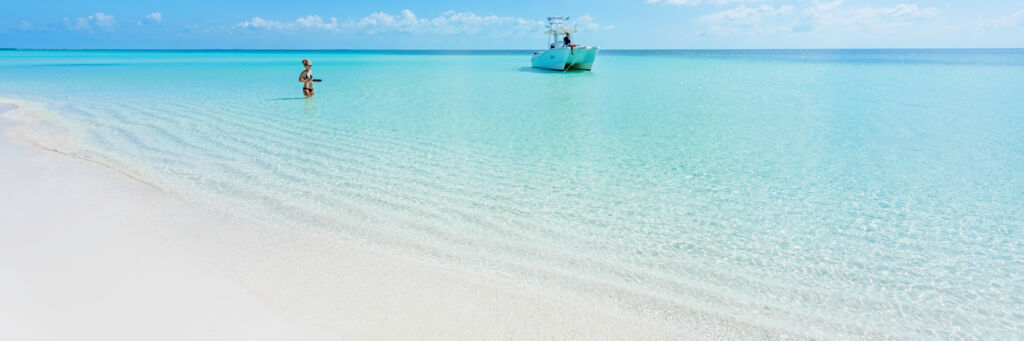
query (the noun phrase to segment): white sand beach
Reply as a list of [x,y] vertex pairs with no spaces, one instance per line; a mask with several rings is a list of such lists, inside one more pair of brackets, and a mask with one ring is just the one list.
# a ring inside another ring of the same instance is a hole
[[0,146],[0,185],[4,190],[0,200],[4,213],[0,218],[0,339],[8,340],[269,339],[626,339],[703,338],[736,329],[717,324],[685,332],[618,317],[490,278],[379,254],[359,248],[225,217],[186,202],[111,169],[87,161],[30,146],[12,136],[10,129],[18,123],[5,118]]
[[0,340],[180,340],[225,339],[267,340],[298,339],[321,340],[336,339],[336,335],[319,327],[280,314],[255,295],[186,252],[167,243],[158,231],[175,226],[198,224],[213,226],[218,222],[197,220],[184,203],[173,199],[152,188],[98,165],[18,144],[5,132],[0,142],[0,187],[4,189],[0,201],[4,213],[0,218]]

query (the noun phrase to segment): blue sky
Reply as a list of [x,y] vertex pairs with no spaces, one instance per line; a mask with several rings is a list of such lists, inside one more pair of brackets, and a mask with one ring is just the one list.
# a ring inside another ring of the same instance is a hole
[[938,47],[1024,47],[1024,0],[959,1],[787,0],[716,0],[508,1],[496,2],[466,1],[394,1],[360,2],[337,1],[185,0],[174,2],[135,0],[76,1],[58,0],[21,1],[11,0],[0,3],[0,47],[31,48],[245,48],[270,49],[527,49],[544,47],[543,19],[551,15],[569,15],[580,30],[576,38],[577,42],[614,49],[655,48],[689,49],[706,48],[897,48]]

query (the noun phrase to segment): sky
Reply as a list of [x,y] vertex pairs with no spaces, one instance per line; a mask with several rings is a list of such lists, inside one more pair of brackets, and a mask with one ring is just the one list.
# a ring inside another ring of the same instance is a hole
[[193,49],[537,49],[546,46],[543,30],[546,16],[569,16],[572,25],[580,29],[573,42],[610,49],[751,49],[774,48],[972,48],[1001,47],[1024,48],[1024,0],[933,1],[819,0],[738,0],[478,1],[459,0],[415,1],[348,1],[180,0],[175,2],[139,0],[42,0],[32,1],[6,0],[0,3],[0,48]]

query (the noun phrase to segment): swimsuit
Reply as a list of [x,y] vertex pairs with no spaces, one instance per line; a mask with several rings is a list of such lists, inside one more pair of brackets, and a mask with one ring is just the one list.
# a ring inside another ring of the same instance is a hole
[[[313,76],[311,71],[307,73],[307,77],[305,78],[307,81],[312,80]],[[303,87],[303,90],[307,90],[310,92],[314,92],[314,89],[312,88]]]

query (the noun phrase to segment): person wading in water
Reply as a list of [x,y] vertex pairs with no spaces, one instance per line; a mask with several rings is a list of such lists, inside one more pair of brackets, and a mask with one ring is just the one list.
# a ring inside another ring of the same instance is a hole
[[313,86],[313,82],[320,82],[320,79],[314,79],[311,69],[312,65],[308,59],[303,59],[302,63],[305,68],[305,70],[300,73],[299,82],[303,82],[303,92],[306,97],[314,96],[315,92]]

